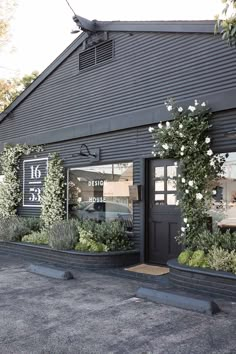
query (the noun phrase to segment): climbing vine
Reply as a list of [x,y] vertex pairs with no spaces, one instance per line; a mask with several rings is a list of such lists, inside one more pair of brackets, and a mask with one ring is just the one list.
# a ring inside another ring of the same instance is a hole
[[37,152],[42,151],[42,147],[38,146],[29,146],[25,144],[21,145],[17,144],[13,146],[8,144],[9,145],[5,145],[4,149],[0,155],[1,173],[4,177],[3,181],[0,185],[0,217],[8,217],[16,214],[17,208],[22,198],[22,194],[20,188],[20,182],[18,173],[19,169],[20,158],[24,155],[28,155],[33,152]]
[[167,110],[172,114],[173,120],[172,122],[159,123],[157,127],[149,127],[149,130],[152,134],[154,141],[152,154],[161,158],[169,158],[176,159],[175,163],[178,168],[177,183],[177,188],[179,195],[176,205],[180,205],[182,212],[184,224],[181,229],[181,232],[177,238],[178,242],[190,248],[192,241],[196,234],[206,229],[207,225],[209,204],[212,199],[212,194],[216,194],[216,190],[213,189],[213,180],[216,180],[223,172],[223,164],[225,160],[225,156],[214,153],[211,148],[211,139],[208,135],[211,126],[209,120],[212,114],[205,102],[200,103],[196,99],[193,105],[186,108],[177,105],[172,99],[165,103]]
[[52,153],[49,157],[48,173],[45,179],[43,192],[41,200],[41,204],[42,208],[41,213],[41,218],[46,228],[51,227],[54,223],[63,219],[65,214],[65,194],[64,171],[63,164],[61,159],[57,153]]

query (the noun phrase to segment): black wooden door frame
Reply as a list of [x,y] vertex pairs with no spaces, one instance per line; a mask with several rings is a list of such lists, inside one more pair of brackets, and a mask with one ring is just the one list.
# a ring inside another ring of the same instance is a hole
[[143,167],[145,168],[144,179],[144,203],[145,207],[144,214],[144,230],[143,235],[144,233],[144,239],[142,244],[143,250],[140,255],[142,255],[143,252],[143,257],[141,256],[141,262],[145,263],[149,261],[149,214],[149,208],[150,198],[149,193],[150,173],[150,167],[151,161],[158,160],[162,160],[158,158],[147,158],[144,160]]

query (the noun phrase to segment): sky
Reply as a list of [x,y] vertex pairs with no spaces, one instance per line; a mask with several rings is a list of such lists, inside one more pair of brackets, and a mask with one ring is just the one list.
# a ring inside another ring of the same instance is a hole
[[[11,23],[10,40],[10,44],[1,51],[0,56],[0,77],[8,78],[25,74],[30,73],[34,70],[42,72],[79,34],[71,34],[71,30],[77,28],[72,19],[73,13],[67,4],[66,0],[16,0],[17,4]],[[221,12],[222,8],[221,0],[147,0],[143,1],[139,0],[95,0],[85,1],[79,0],[68,0],[75,13],[92,20],[94,19],[101,20],[192,20],[200,20],[213,19],[216,14]]]

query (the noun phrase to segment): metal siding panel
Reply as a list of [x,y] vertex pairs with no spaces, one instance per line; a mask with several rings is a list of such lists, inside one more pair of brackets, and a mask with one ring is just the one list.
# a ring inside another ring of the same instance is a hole
[[[134,184],[142,184],[141,173],[141,159],[144,157],[151,157],[152,139],[147,127],[142,127],[142,128],[126,130],[110,134],[104,134],[97,136],[80,139],[76,139],[59,143],[46,145],[44,151],[27,157],[28,159],[36,157],[38,158],[47,157],[49,153],[58,152],[63,160],[65,168],[74,167],[79,167],[91,165],[91,162],[88,158],[79,156],[76,157],[71,155],[78,153],[81,144],[85,143],[92,149],[101,148],[101,161],[97,163],[93,163],[93,165],[119,162],[126,161],[133,161]],[[134,231],[134,241],[136,246],[139,247],[141,226],[140,222],[141,218],[141,206],[139,202],[135,202],[133,205]],[[26,216],[40,216],[40,208],[24,207],[21,205],[18,210],[19,215]],[[23,165],[21,164],[20,172],[21,186],[22,190],[23,169]]]
[[91,122],[114,115],[145,109],[162,104],[165,99],[172,96],[180,100],[229,89],[236,86],[235,55],[234,49],[228,47],[217,37],[210,34],[168,33],[109,33],[110,39],[115,39],[115,60],[82,73],[78,71],[80,47],[73,53],[33,92],[13,111],[12,118],[7,118],[1,125],[0,140],[15,138],[21,135],[32,134],[80,123]]

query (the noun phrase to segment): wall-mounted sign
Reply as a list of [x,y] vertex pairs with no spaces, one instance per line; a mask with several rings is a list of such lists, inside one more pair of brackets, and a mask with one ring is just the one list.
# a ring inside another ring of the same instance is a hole
[[47,175],[48,165],[48,158],[41,158],[37,159],[23,160],[23,207],[41,207],[41,198],[43,187],[44,179]]

